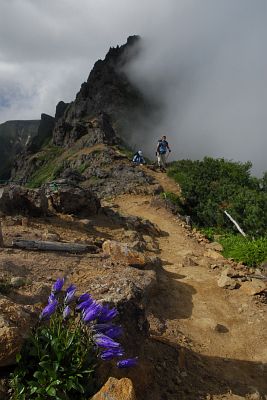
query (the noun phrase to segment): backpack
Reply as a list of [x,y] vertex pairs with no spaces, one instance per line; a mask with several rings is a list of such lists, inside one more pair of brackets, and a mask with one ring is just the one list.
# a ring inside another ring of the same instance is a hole
[[159,143],[158,150],[160,154],[165,154],[167,152],[167,148],[168,144],[166,141],[160,140],[159,139]]

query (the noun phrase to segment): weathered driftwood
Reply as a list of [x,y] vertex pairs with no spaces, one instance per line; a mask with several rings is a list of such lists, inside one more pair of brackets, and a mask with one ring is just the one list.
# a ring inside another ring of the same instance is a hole
[[233,218],[227,211],[224,211],[224,212],[227,216],[233,223],[241,234],[245,237],[246,237],[246,235],[239,225],[238,224]]
[[88,245],[75,243],[67,243],[59,242],[43,241],[27,240],[21,239],[17,239],[12,241],[12,246],[18,248],[30,250],[51,251],[59,251],[76,253],[89,252],[96,252],[96,246],[92,245]]
[[2,230],[2,222],[0,218],[0,248],[4,247],[4,244]]

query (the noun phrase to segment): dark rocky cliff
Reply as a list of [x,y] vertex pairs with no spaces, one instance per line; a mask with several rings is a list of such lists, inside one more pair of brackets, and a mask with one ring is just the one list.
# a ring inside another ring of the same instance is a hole
[[29,155],[38,152],[42,146],[52,138],[52,134],[56,119],[46,114],[42,114],[40,120],[8,121],[0,125],[0,150],[1,154],[0,163],[0,179],[4,180],[9,179],[13,168],[20,166]]
[[8,121],[0,125],[0,151],[1,155],[0,160],[0,179],[9,179],[12,165],[16,157],[23,151],[33,138],[37,135],[39,126],[40,124],[40,120],[34,120],[24,121],[19,120],[15,121]]
[[[69,146],[83,135],[90,133],[94,137],[93,144],[101,143],[104,137],[107,142],[113,142],[110,134],[112,128],[115,134],[123,138],[128,142],[131,131],[131,127],[137,115],[145,112],[149,107],[148,103],[139,90],[132,85],[124,71],[125,66],[139,52],[139,44],[140,38],[137,36],[130,36],[126,44],[110,49],[104,60],[98,60],[89,75],[87,82],[83,83],[74,101],[68,105],[56,124],[53,135],[53,143],[60,146]],[[99,137],[99,132],[94,132],[94,125],[95,119],[105,122],[100,128],[104,133],[103,137]],[[107,127],[110,123],[111,127]]]

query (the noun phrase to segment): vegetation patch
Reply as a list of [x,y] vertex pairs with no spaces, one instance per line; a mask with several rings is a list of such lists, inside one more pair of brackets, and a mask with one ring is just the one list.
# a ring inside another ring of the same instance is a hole
[[207,157],[202,161],[183,160],[172,163],[167,174],[180,184],[184,201],[184,207],[186,214],[191,215],[194,223],[200,227],[214,227],[231,230],[234,234],[237,230],[222,211],[227,210],[235,220],[240,224],[242,228],[248,235],[260,237],[266,235],[267,217],[267,202],[266,173],[262,179],[255,178],[250,175],[251,163],[238,163],[221,159],[215,159]]
[[37,158],[37,162],[42,162],[42,164],[31,176],[27,185],[28,187],[33,188],[40,187],[42,184],[57,178],[62,171],[64,167],[62,161],[58,161],[58,157],[63,153],[64,149],[53,145],[49,145],[43,149],[41,153],[38,153]]
[[225,236],[222,236],[219,240],[223,247],[223,255],[227,258],[231,258],[238,262],[242,262],[246,265],[253,267],[259,265],[267,260],[267,237],[258,238],[255,240],[248,239],[244,237],[239,235],[230,234]]
[[[267,238],[266,234],[267,218],[267,173],[264,174],[262,179],[251,176],[250,170],[252,165],[250,162],[242,163],[206,157],[201,161],[183,160],[171,163],[167,174],[178,182],[181,188],[183,201],[179,203],[186,214],[191,216],[194,225],[202,231],[209,240],[219,241],[224,247],[223,255],[250,266],[256,266],[267,259]],[[228,212],[238,223],[247,235],[246,238],[238,234],[236,228],[223,211]]]

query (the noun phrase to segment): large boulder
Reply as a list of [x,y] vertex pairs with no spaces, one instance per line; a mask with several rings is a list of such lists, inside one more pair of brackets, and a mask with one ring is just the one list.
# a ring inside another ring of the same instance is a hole
[[89,189],[82,188],[74,185],[67,181],[62,180],[54,182],[52,188],[48,186],[47,195],[49,202],[49,209],[56,212],[65,214],[88,215],[96,214],[101,207],[100,202],[96,195]]
[[119,380],[115,378],[111,377],[110,377],[106,383],[97,394],[94,395],[91,400],[136,400],[136,398],[134,388],[132,382],[129,378],[123,378]]
[[4,188],[2,195],[0,199],[0,211],[7,215],[13,215],[18,214],[25,215],[38,216],[46,214],[48,209],[48,205],[47,198],[43,189],[30,189],[20,186],[16,186],[12,185]]
[[103,251],[107,256],[111,256],[114,260],[119,261],[125,261],[127,264],[141,268],[144,268],[150,262],[149,258],[140,252],[135,250],[127,244],[119,242],[112,240],[107,240],[102,244]]

